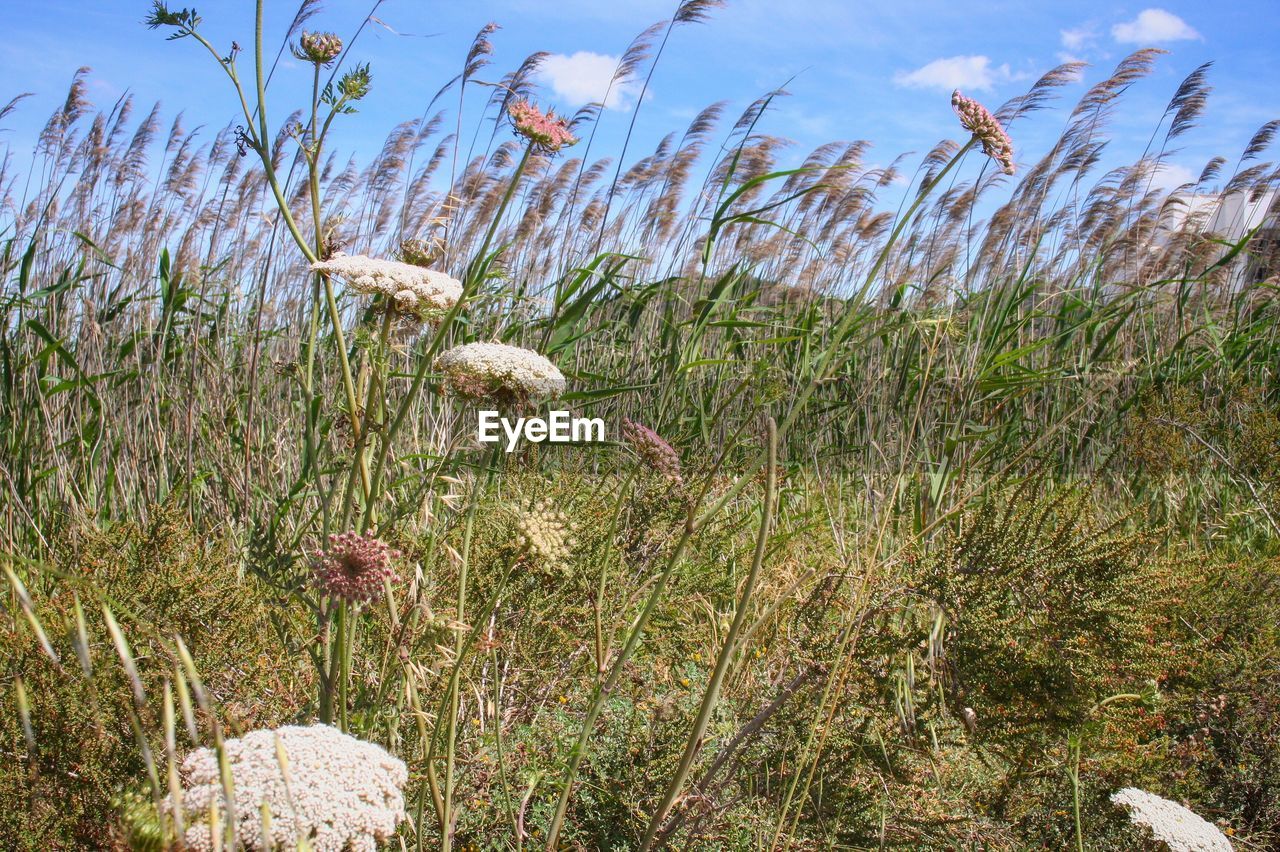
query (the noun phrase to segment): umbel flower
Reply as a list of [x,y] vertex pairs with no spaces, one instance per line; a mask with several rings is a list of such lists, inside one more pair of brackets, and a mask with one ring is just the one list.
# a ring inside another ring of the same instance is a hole
[[673,447],[653,430],[635,421],[624,418],[621,431],[624,439],[641,460],[664,477],[674,483],[680,483],[682,479],[679,455]]
[[509,105],[508,114],[516,133],[530,142],[535,148],[544,153],[553,153],[576,144],[578,140],[570,131],[567,122],[550,109],[545,113],[526,100],[516,100]]
[[1114,805],[1127,809],[1131,823],[1149,829],[1153,838],[1162,843],[1172,852],[1232,852],[1232,844],[1219,829],[1190,810],[1174,802],[1137,788],[1124,788],[1113,794],[1110,798]]
[[304,31],[299,40],[298,46],[293,51],[295,56],[300,60],[312,62],[318,65],[327,65],[334,61],[341,52],[343,45],[341,38],[332,32],[320,32],[314,33]]
[[[224,747],[234,792],[235,828],[240,843],[249,850],[296,849],[303,840],[313,852],[373,852],[394,834],[397,825],[406,818],[402,791],[408,777],[405,764],[377,745],[351,737],[330,726],[318,724],[252,731],[241,738],[225,740]],[[181,808],[187,827],[185,837],[187,848],[196,852],[217,849],[228,818],[217,753],[211,748],[200,748],[189,754],[182,764],[183,788]],[[171,796],[161,805],[168,814],[178,809]]]
[[400,247],[400,254],[405,263],[420,267],[429,267],[440,261],[444,254],[445,242],[438,237],[428,239],[414,238],[403,240]]
[[363,535],[353,532],[329,536],[329,547],[312,562],[313,579],[316,586],[326,594],[353,604],[372,603],[381,597],[384,591],[384,580],[396,577],[393,561],[401,555],[370,533]]
[[390,299],[399,313],[425,320],[454,306],[462,298],[462,284],[447,274],[412,264],[353,255],[338,254],[329,259],[312,264],[310,269],[339,277],[354,291],[368,295],[383,295]]
[[971,133],[980,141],[984,153],[997,162],[1008,176],[1014,174],[1013,149],[1010,138],[993,114],[985,107],[974,99],[963,96],[958,89],[953,92],[951,102],[963,128]]
[[551,399],[559,397],[565,391],[566,381],[562,373],[545,357],[530,350],[498,343],[468,343],[453,348],[439,355],[434,366],[444,374],[447,386],[459,396],[474,400],[487,400],[505,404],[523,403],[533,399]]
[[569,530],[569,520],[566,514],[556,508],[547,500],[519,513],[516,523],[516,538],[518,544],[535,564],[546,570],[559,570],[568,561],[573,543]]

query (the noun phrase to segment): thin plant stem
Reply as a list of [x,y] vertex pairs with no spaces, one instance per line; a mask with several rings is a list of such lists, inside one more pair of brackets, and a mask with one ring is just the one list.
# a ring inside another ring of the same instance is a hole
[[651,817],[640,847],[645,852],[653,846],[670,810],[675,803],[692,769],[693,763],[704,745],[706,732],[719,699],[720,691],[737,649],[737,638],[747,620],[753,593],[763,565],[776,501],[777,477],[777,425],[771,417],[767,422],[767,456],[766,480],[761,519],[752,563],[742,588],[732,623],[724,638],[681,759],[661,801]]

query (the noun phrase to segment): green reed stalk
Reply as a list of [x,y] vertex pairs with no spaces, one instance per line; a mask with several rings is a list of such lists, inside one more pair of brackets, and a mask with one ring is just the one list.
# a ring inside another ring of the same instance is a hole
[[452,833],[457,814],[453,801],[456,790],[456,771],[460,689],[463,664],[489,619],[498,608],[503,593],[523,555],[522,551],[502,568],[493,592],[477,614],[469,632],[460,639],[444,699],[448,709],[442,706],[437,716],[436,730],[431,737],[433,749],[428,756],[428,776],[433,788],[438,788],[439,782],[434,769],[434,742],[442,719],[446,719],[446,741],[444,786],[438,800],[440,804],[441,850],[447,852],[452,848]]
[[607,652],[603,633],[603,605],[611,563],[614,535],[624,506],[630,493],[635,476],[635,469],[629,472],[620,489],[610,521],[608,534],[605,539],[606,549],[600,560],[601,566],[593,607],[596,666],[597,678],[607,671]]
[[[370,488],[375,492],[380,488],[388,460],[391,446],[404,425],[424,385],[435,355],[452,328],[453,322],[461,312],[465,304],[478,290],[487,267],[486,257],[500,223],[523,176],[533,151],[531,143],[526,148],[512,175],[511,181],[487,230],[480,249],[469,265],[463,283],[463,292],[457,303],[444,316],[426,348],[419,356],[417,368],[411,387],[402,399],[390,424],[385,430],[373,470]],[[372,519],[366,519],[366,527],[371,525]]]
[[[638,646],[649,618],[661,597],[675,565],[682,557],[694,533],[716,517],[721,510],[740,494],[766,462],[769,451],[766,447],[742,472],[736,482],[700,516],[693,516],[698,503],[692,503],[683,534],[636,620],[628,640],[611,670],[609,677],[598,687],[589,706],[579,737],[570,755],[560,796],[548,833],[546,847],[549,852],[555,852],[577,773],[586,751],[591,732],[605,701],[622,673],[622,667]],[[813,393],[832,365],[836,354],[859,314],[856,308],[870,291],[892,248],[911,218],[926,198],[974,145],[976,140],[972,139],[956,153],[927,186],[923,186],[905,215],[901,217],[858,292],[850,299],[851,305],[832,333],[832,341],[820,356],[815,370],[776,432],[785,435],[807,405]]]
[[772,417],[767,422],[767,458],[766,481],[761,520],[752,563],[741,592],[732,624],[723,641],[680,762],[658,806],[651,817],[640,847],[643,852],[647,852],[655,842],[662,843],[660,833],[667,816],[678,797],[704,744],[706,732],[719,699],[720,691],[738,649],[737,639],[747,619],[752,596],[764,561],[777,495],[777,426]]
[[[256,93],[256,109],[251,109],[237,70],[234,53],[224,59],[208,40],[191,27],[180,26],[175,37],[192,37],[208,51],[227,75],[236,92],[247,124],[243,138],[257,155],[263,166],[265,179],[274,199],[281,218],[298,248],[308,263],[318,262],[323,249],[323,235],[320,217],[321,205],[317,172],[323,139],[330,123],[338,112],[338,104],[333,107],[320,132],[312,141],[315,150],[309,153],[304,142],[303,147],[308,159],[313,217],[316,221],[315,246],[309,244],[294,218],[276,173],[272,155],[266,105],[266,80],[263,49],[264,25],[264,0],[256,0],[255,10],[254,58]],[[357,429],[358,398],[347,352],[341,317],[329,276],[321,273],[325,304],[333,331],[336,351],[353,430]],[[361,481],[367,499],[372,489],[367,467],[362,464]],[[317,65],[313,85],[313,110],[312,127],[314,131],[319,69]],[[308,384],[312,375],[314,343],[314,336],[308,346]],[[308,421],[312,417],[308,400]],[[308,386],[308,395],[314,390]]]

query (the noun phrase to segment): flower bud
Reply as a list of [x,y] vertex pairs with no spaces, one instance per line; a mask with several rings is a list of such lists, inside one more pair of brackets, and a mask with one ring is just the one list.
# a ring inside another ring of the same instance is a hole
[[297,58],[320,65],[327,65],[334,61],[342,51],[342,39],[333,33],[325,32],[313,33],[304,31],[294,52]]

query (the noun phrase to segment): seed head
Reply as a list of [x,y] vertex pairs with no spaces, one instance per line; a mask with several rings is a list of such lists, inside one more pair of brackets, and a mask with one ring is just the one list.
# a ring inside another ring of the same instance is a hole
[[314,33],[304,31],[294,52],[295,56],[302,60],[312,62],[318,65],[327,65],[333,62],[342,51],[343,44],[341,38],[332,32],[318,32]]
[[643,462],[672,482],[677,483],[682,482],[680,458],[676,450],[653,430],[633,420],[623,419],[622,436]]
[[1014,174],[1013,149],[1011,140],[999,122],[989,110],[974,99],[963,96],[957,88],[953,93],[951,102],[963,128],[973,134],[980,142],[985,153],[999,164],[1004,172],[1009,175]]
[[526,100],[516,100],[508,108],[508,114],[516,133],[527,140],[537,149],[544,153],[553,153],[576,144],[578,140],[570,131],[567,122],[550,109],[545,113]]
[[421,267],[428,268],[439,262],[444,257],[445,244],[443,240],[437,237],[428,239],[413,238],[403,240],[400,247],[400,253],[403,261],[408,264]]
[[363,535],[353,532],[329,536],[329,546],[312,564],[314,584],[326,594],[354,604],[372,603],[381,597],[384,591],[384,580],[396,576],[392,562],[402,555],[370,533]]
[[520,513],[516,523],[516,536],[518,544],[534,564],[545,570],[552,571],[562,569],[570,557],[573,540],[569,533],[569,518],[547,500]]

